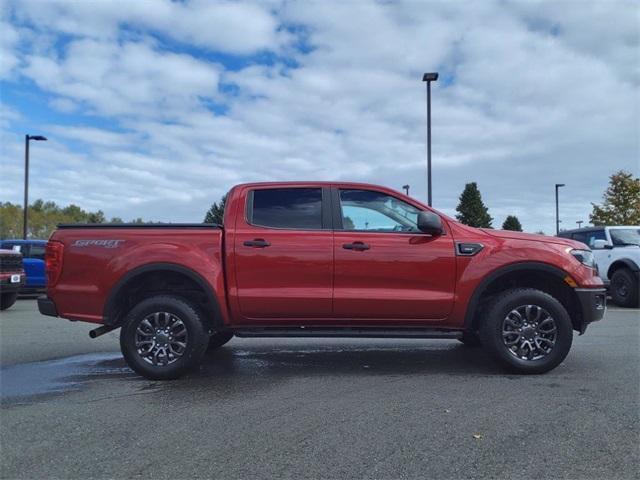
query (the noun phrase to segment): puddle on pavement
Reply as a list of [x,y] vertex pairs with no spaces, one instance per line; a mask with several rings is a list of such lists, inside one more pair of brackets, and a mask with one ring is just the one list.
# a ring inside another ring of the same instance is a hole
[[132,374],[131,370],[127,367],[121,354],[117,352],[112,353],[87,354],[52,360],[18,364],[0,369],[0,399],[3,404],[19,401],[42,395],[55,394],[78,389],[85,383],[93,379],[126,374]]

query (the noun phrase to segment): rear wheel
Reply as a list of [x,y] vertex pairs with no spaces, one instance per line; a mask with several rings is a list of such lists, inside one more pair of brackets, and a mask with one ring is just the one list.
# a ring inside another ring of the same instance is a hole
[[14,305],[17,299],[18,293],[16,292],[12,292],[14,293],[4,293],[0,294],[0,310],[5,310],[9,308]]
[[207,350],[209,351],[214,350],[222,346],[227,343],[234,337],[232,332],[223,331],[215,333],[209,337],[209,341]]
[[571,348],[573,333],[571,319],[562,304],[549,294],[535,289],[513,289],[500,294],[489,307],[487,316],[482,323],[480,331],[482,343],[505,367],[517,373],[532,374],[543,373],[553,369],[563,361]]
[[638,306],[639,294],[640,296],[638,281],[637,277],[627,268],[620,268],[614,272],[611,278],[610,288],[610,292],[613,302],[620,306],[633,308]]
[[209,337],[200,314],[197,309],[186,300],[178,297],[160,295],[143,300],[128,313],[122,327],[120,337],[121,350],[128,365],[135,371],[146,378],[155,380],[176,379],[199,365],[207,348]]

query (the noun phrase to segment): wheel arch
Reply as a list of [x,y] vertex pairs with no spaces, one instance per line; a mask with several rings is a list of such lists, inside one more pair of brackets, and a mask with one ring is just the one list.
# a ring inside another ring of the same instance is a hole
[[567,310],[571,318],[574,329],[580,331],[582,322],[582,312],[579,301],[575,292],[564,280],[568,273],[557,267],[542,262],[521,262],[502,267],[488,274],[478,285],[474,291],[468,304],[464,320],[465,330],[474,331],[478,329],[484,307],[493,294],[509,288],[527,287],[536,288],[551,294],[559,300]]
[[615,261],[610,265],[607,274],[607,278],[610,280],[616,270],[623,268],[629,268],[632,272],[636,272],[640,271],[640,267],[631,259],[627,258],[623,258]]
[[[176,264],[159,262],[140,266],[129,271],[116,282],[109,293],[103,311],[103,321],[105,325],[119,326],[131,305],[131,291],[142,284],[143,280],[169,275],[173,279],[186,279],[185,286],[193,286],[202,296],[197,303],[205,315],[211,327],[223,326],[224,321],[221,308],[212,286],[200,274],[189,268]],[[144,294],[153,291],[142,288],[140,297],[132,296],[138,300],[145,298]],[[183,297],[185,292],[195,292],[192,290],[174,291],[178,295]]]

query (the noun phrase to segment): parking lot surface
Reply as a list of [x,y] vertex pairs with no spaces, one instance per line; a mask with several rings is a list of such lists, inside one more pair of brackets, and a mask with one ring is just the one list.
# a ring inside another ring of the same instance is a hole
[[365,478],[637,478],[640,461],[640,311],[610,308],[604,320],[591,326],[583,337],[575,336],[573,349],[563,364],[547,375],[523,376],[506,374],[480,349],[471,349],[453,341],[340,339],[237,339],[208,355],[202,370],[176,382],[156,382],[143,379],[129,371],[119,353],[117,331],[91,341],[86,333],[93,327],[38,315],[34,300],[21,300],[0,319],[1,478]]

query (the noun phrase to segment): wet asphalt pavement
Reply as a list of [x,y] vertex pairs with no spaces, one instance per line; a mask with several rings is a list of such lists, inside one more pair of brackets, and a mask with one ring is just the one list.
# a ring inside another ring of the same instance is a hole
[[583,337],[574,337],[574,346],[565,363],[546,375],[525,377],[505,374],[482,352],[451,341],[336,339],[234,339],[223,348],[208,355],[202,370],[176,382],[147,381],[130,372],[119,354],[117,332],[92,340],[86,335],[92,326],[39,316],[34,300],[21,300],[0,319],[1,478],[427,478],[638,478],[640,459],[640,311],[610,309],[605,320],[592,326]]

